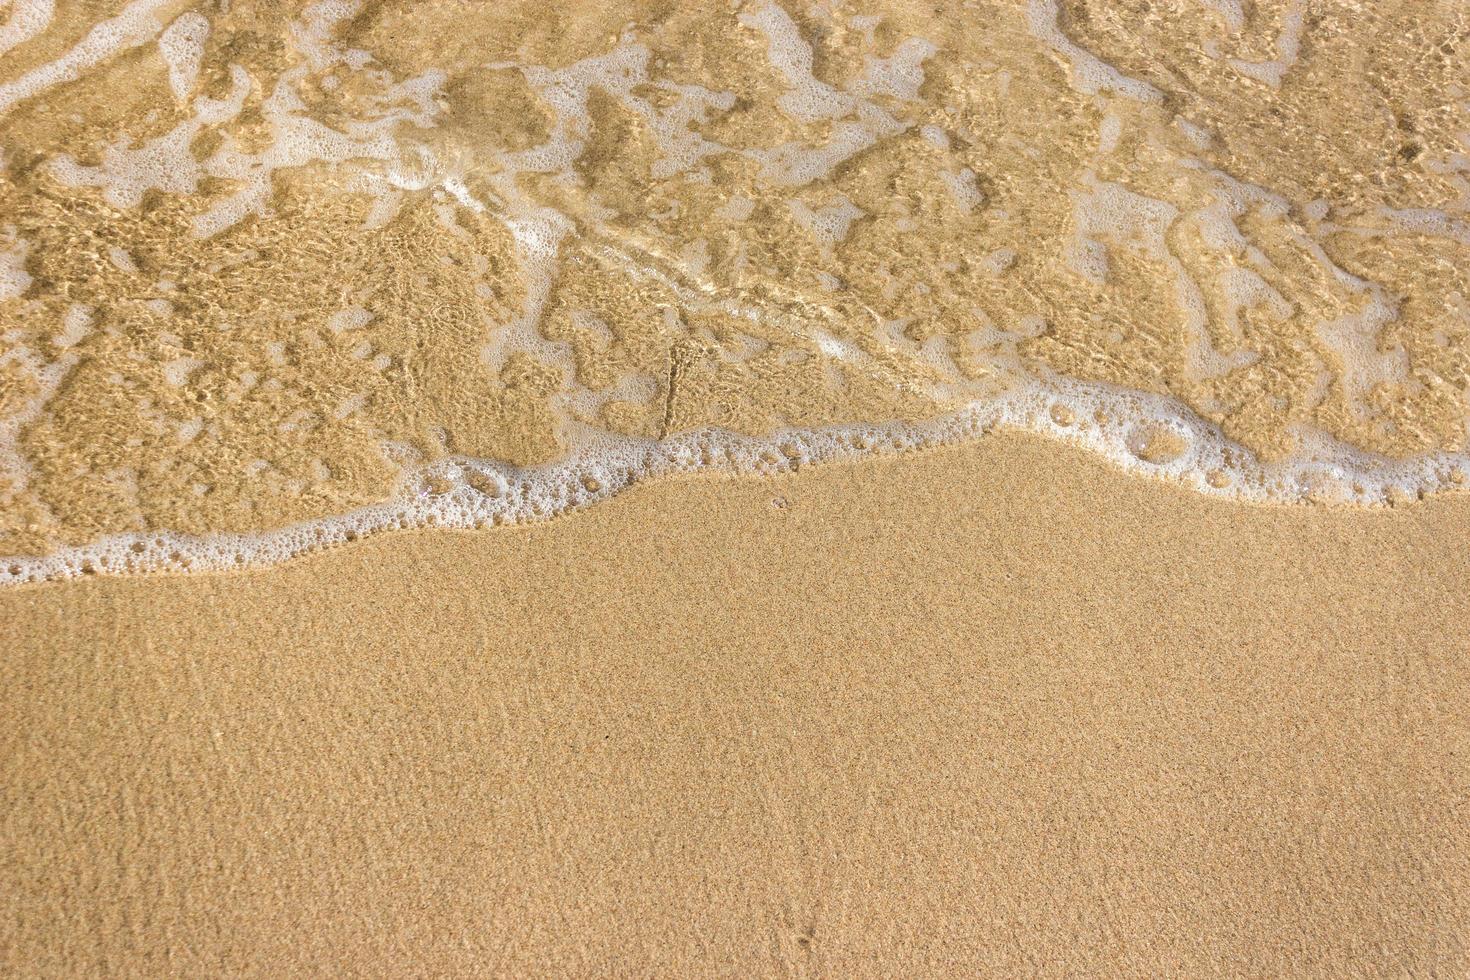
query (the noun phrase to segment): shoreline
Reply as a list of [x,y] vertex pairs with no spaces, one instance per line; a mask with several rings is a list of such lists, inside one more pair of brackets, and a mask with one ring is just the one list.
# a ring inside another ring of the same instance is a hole
[[[1073,381],[1061,386],[1036,386],[929,420],[845,424],[751,436],[717,429],[694,430],[658,440],[630,440],[595,453],[586,446],[548,464],[524,467],[453,455],[418,467],[404,478],[415,490],[349,511],[261,531],[190,534],[166,530],[110,534],[88,544],[59,548],[45,555],[0,556],[0,588],[44,584],[87,576],[215,572],[264,568],[378,535],[427,528],[483,530],[492,525],[538,524],[598,505],[641,485],[689,475],[719,478],[769,477],[813,466],[854,465],[937,449],[952,449],[999,436],[1037,440],[1057,446],[1060,454],[1083,453],[1128,478],[1160,482],[1232,504],[1276,506],[1327,505],[1369,508],[1462,493],[1470,482],[1470,453],[1438,453],[1393,460],[1325,440],[1309,458],[1264,462],[1167,396]],[[1170,443],[1165,457],[1150,456],[1150,442]]]

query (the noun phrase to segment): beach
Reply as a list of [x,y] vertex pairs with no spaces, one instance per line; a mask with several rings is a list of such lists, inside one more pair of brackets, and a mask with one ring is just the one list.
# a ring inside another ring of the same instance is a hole
[[1305,0],[615,0],[594,5],[503,0],[0,0],[0,974],[29,977],[292,976],[1458,976],[1470,974],[1470,558],[1470,37],[1461,0],[1392,4]]
[[1394,509],[1246,507],[1143,480],[1036,438],[996,437],[968,446],[768,477],[661,481],[549,524],[479,533],[428,531],[383,536],[262,571],[206,576],[89,579],[0,594],[8,634],[4,776],[5,972],[39,975],[958,975],[1453,975],[1465,971],[1470,844],[1463,823],[1470,743],[1464,497],[1445,497]]

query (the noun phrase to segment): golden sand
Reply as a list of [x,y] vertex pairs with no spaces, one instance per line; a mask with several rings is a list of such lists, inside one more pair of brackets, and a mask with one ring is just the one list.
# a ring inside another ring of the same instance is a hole
[[12,975],[665,976],[1458,976],[1470,969],[1470,839],[1464,820],[1470,761],[1470,662],[1465,659],[1467,501],[1451,498],[1383,511],[1240,507],[1119,474],[1084,455],[1002,436],[970,447],[769,478],[664,480],[550,524],[485,533],[414,532],[382,537],[257,573],[67,582],[0,594],[8,635],[0,728],[6,832],[0,838],[0,971]]

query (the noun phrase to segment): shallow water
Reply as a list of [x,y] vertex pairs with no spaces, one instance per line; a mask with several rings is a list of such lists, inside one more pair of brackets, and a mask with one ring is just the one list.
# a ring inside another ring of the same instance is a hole
[[1462,5],[1209,0],[928,4],[330,2],[299,4],[0,0],[0,555],[0,582],[105,571],[223,567],[264,562],[380,529],[428,524],[472,526],[546,517],[605,498],[644,477],[686,470],[769,470],[1022,428],[1083,444],[1125,466],[1219,495],[1262,501],[1392,502],[1467,482],[1470,362],[1470,19]]

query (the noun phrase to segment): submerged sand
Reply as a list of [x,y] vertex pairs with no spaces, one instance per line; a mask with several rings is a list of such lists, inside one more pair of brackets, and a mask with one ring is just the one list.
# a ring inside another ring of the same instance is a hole
[[[183,568],[156,535],[260,532],[455,492],[439,521],[556,513],[646,465],[652,442],[702,430],[770,437],[764,455],[806,457],[791,429],[919,421],[1024,392],[1033,397],[1010,421],[1029,431],[1111,433],[1105,449],[1125,464],[1248,497],[1378,499],[1395,486],[1411,494],[1470,480],[1470,261],[1470,94],[1463,12],[1454,0],[1367,5],[1234,0],[818,3],[627,0],[593,7],[526,2],[220,4],[159,0],[61,5],[15,0],[0,46],[0,476],[0,584],[80,571],[81,560],[42,570],[34,556],[113,538],[134,566]],[[581,451],[595,464],[528,485],[504,467],[554,462]],[[226,564],[276,550],[230,543]],[[1381,471],[1400,460],[1428,461],[1399,479]],[[688,465],[720,465],[719,438]]]
[[7,638],[1,691],[0,971],[30,975],[1085,975],[1452,976],[1470,969],[1470,839],[1464,823],[1470,754],[1467,565],[1470,501],[1447,497],[1397,509],[1251,508],[1124,476],[1088,457],[1032,439],[998,437],[967,447],[765,478],[665,480],[550,524],[484,533],[416,532],[379,538],[260,572],[188,577],[98,578],[0,593]]

